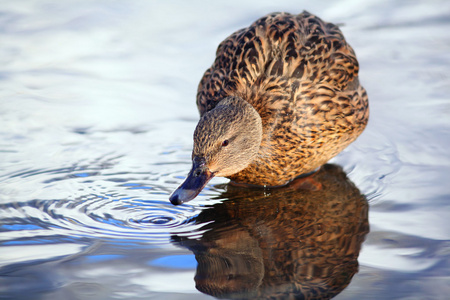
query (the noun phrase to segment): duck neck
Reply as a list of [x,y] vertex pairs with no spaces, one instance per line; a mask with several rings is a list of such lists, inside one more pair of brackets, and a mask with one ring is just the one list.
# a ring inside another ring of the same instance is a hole
[[232,97],[227,97],[222,100],[217,104],[216,108],[223,107],[228,107],[232,109],[235,113],[241,115],[244,121],[250,122],[249,125],[254,125],[259,128],[258,132],[260,132],[262,136],[262,122],[261,118],[259,114],[253,106],[245,100],[240,97],[234,96],[230,96]]

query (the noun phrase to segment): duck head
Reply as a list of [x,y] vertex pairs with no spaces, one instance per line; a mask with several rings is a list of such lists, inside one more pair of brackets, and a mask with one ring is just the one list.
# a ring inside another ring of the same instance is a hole
[[192,168],[187,177],[180,187],[174,191],[170,198],[172,204],[177,205],[194,199],[204,187],[214,176],[227,177],[239,172],[248,166],[254,159],[258,153],[262,138],[262,123],[261,118],[253,106],[241,98],[237,97],[228,97],[220,101],[215,108],[203,114],[194,132],[194,145],[192,155]]

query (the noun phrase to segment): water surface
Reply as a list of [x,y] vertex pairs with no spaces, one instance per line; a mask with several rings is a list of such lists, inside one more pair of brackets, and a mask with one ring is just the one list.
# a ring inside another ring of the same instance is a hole
[[[446,1],[391,2],[387,1],[287,1],[206,3],[202,2],[171,2],[51,1],[4,1],[0,8],[0,238],[0,299],[83,299],[208,299],[219,295],[249,297],[320,293],[340,299],[445,299],[450,292],[450,210],[449,107],[450,79],[450,3]],[[327,188],[320,195],[289,191],[237,190],[227,186],[227,179],[215,178],[193,202],[174,207],[167,198],[189,172],[192,134],[199,116],[195,106],[196,86],[206,68],[213,62],[216,45],[234,31],[273,11],[299,12],[305,9],[341,26],[345,36],[356,52],[361,66],[360,79],[368,91],[372,117],[364,134],[340,155],[320,175]]]

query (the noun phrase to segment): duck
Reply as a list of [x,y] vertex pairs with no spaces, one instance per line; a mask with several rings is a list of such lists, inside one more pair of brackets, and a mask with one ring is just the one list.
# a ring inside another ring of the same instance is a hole
[[235,32],[219,44],[213,64],[207,69],[199,83],[196,103],[201,117],[193,134],[192,167],[185,180],[171,195],[169,199],[173,205],[183,204],[195,198],[213,177],[226,177],[236,184],[269,188],[284,186],[303,175],[312,174],[351,143],[362,133],[368,122],[369,110],[367,91],[359,83],[359,64],[353,49],[346,41],[338,26],[324,21],[311,13],[304,11],[297,15],[284,12],[271,13],[258,19],[249,26]]

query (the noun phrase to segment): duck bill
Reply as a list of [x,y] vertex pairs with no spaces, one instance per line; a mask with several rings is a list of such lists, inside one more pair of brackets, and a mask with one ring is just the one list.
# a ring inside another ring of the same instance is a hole
[[201,191],[210,180],[214,177],[214,173],[213,173],[206,167],[205,160],[202,158],[194,157],[193,162],[192,168],[184,182],[173,192],[169,199],[173,205],[179,205],[189,201],[195,198]]

